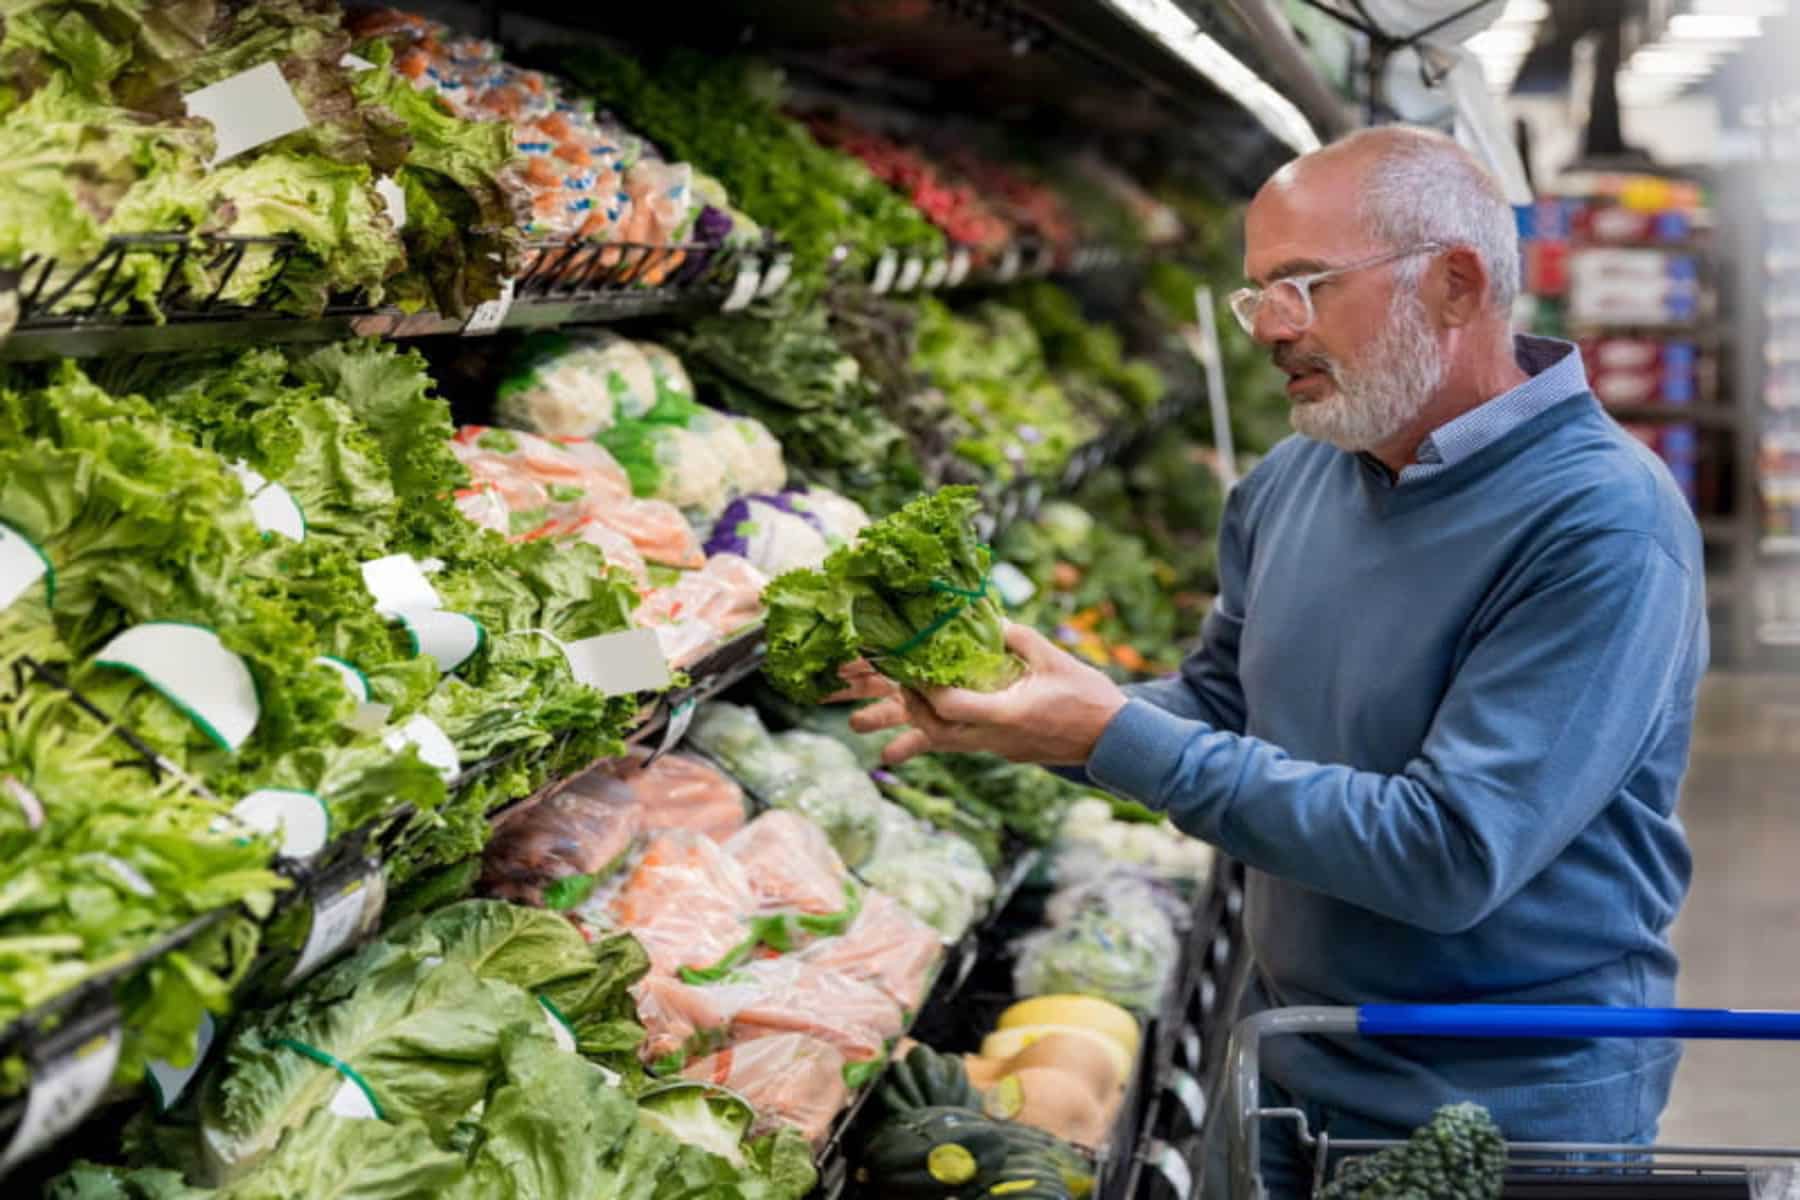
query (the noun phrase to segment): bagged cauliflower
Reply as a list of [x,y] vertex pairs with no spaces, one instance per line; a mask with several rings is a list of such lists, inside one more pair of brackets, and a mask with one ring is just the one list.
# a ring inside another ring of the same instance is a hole
[[542,332],[527,339],[513,368],[498,390],[498,410],[501,420],[509,426],[553,437],[590,438],[613,426],[619,415],[638,409],[647,410],[656,401],[656,380],[648,361],[632,342],[603,331],[571,336],[560,332]]
[[[659,344],[639,341],[636,345],[651,367],[655,383],[656,396],[659,402],[673,401],[693,403],[695,395],[693,385],[679,358],[672,352]],[[643,417],[647,413],[626,411],[621,416],[634,419]]]
[[829,553],[830,545],[818,524],[790,508],[787,499],[790,492],[777,496],[749,496],[734,500],[719,518],[706,545],[708,554],[732,553],[744,557],[765,573],[774,576],[799,568],[820,566]]
[[790,511],[813,518],[813,524],[823,533],[830,548],[834,549],[853,540],[871,521],[864,509],[854,501],[823,487],[800,487],[784,493],[783,497]]

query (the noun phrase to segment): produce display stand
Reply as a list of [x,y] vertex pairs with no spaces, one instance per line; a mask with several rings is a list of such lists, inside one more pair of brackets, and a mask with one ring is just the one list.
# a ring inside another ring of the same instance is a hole
[[[996,85],[1005,104],[1103,132],[1146,160],[1197,162],[1222,191],[1244,196],[1291,150],[1126,5],[1029,0],[936,0],[871,18],[865,5],[839,0],[787,5],[726,5],[706,23],[663,11],[587,13],[562,5],[484,1],[477,32],[498,39],[518,20],[669,45],[710,41],[772,55],[796,74],[930,114],[992,112]],[[80,264],[33,256],[0,276],[0,362],[34,362],[375,337],[412,339],[715,314],[781,295],[794,252],[775,229],[750,248],[569,239],[532,241],[502,296],[462,316],[413,311],[340,294],[318,315],[292,316],[276,310],[282,279],[302,244],[291,236],[243,237],[178,231],[117,236]],[[152,966],[240,913],[225,908],[196,916],[0,1028],[0,1054],[24,1057],[33,1085],[0,1108],[0,1178],[29,1185],[36,1178],[14,1136],[42,1147],[106,1149],[124,1104],[144,1097],[114,1090],[94,1054],[117,1053],[122,994]],[[1211,1068],[1216,1021],[1236,947],[1233,866],[1223,861],[1194,898],[1194,922],[1160,1011],[1145,1015],[1143,1048],[1114,1128],[1096,1160],[1099,1198],[1140,1196],[1199,1126],[1187,1080]],[[306,944],[263,953],[238,986],[238,1002],[267,1002],[377,933],[385,916],[383,873],[422,823],[411,805],[397,805],[359,828],[339,833],[307,860],[275,859],[289,885],[262,922],[295,928]],[[841,247],[831,279],[882,292],[978,292],[1032,279],[1106,279],[1146,265],[1157,250],[1092,241],[1058,247],[1025,238],[987,255],[951,240],[941,258],[854,280],[850,263],[904,256],[893,250]],[[1012,841],[988,913],[946,949],[911,1032],[948,1029],[1010,996],[1007,951],[1044,853]],[[986,495],[978,532],[991,539],[1145,446],[1209,398],[1180,387],[1141,421],[1117,424],[1073,453],[1057,478],[1017,477]],[[626,744],[658,754],[678,746],[696,707],[735,688],[762,667],[763,631],[751,626],[692,664],[679,687],[641,700]],[[565,763],[570,737],[464,764],[451,786],[453,796],[526,759],[555,776],[486,814],[492,821],[551,796],[596,763]],[[853,1152],[869,1118],[877,1077],[838,1118],[817,1163],[825,1200],[855,1195]],[[18,670],[63,690],[113,732],[152,776],[202,786],[68,685],[51,666],[27,660]],[[231,284],[250,252],[272,253],[276,267],[254,296],[231,296]],[[131,289],[133,257],[163,259],[164,280],[150,310]],[[1256,60],[1255,34],[1209,15],[1200,28],[1249,60]],[[346,894],[366,885],[374,899],[348,921],[326,918]],[[333,924],[329,946],[314,946],[313,926]],[[198,274],[213,282],[196,292],[181,282]],[[654,267],[676,253],[683,261],[664,275]]]
[[[1800,1041],[1800,1012],[1502,1005],[1349,1006],[1276,1009],[1245,1018],[1234,1030],[1230,1055],[1229,1105],[1223,1116],[1228,1123],[1232,1200],[1264,1200],[1258,1156],[1262,1126],[1275,1120],[1297,1124],[1301,1145],[1315,1157],[1315,1191],[1343,1167],[1332,1155],[1353,1158],[1382,1150],[1395,1143],[1366,1140],[1333,1140],[1308,1128],[1304,1114],[1295,1109],[1264,1109],[1259,1100],[1261,1046],[1268,1037],[1310,1035],[1383,1037],[1534,1038],[1650,1038]],[[1800,1148],[1729,1148],[1701,1146],[1510,1142],[1504,1197],[1585,1200],[1624,1195],[1672,1200],[1752,1196],[1750,1176],[1761,1165],[1800,1160]]]

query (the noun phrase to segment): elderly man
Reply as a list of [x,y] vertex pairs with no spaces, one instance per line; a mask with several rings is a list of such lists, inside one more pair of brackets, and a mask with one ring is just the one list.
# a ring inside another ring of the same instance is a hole
[[[1295,430],[1230,496],[1221,532],[1219,597],[1180,676],[1124,691],[1029,630],[1013,626],[1008,641],[1031,671],[1004,693],[889,694],[856,717],[863,730],[910,724],[889,750],[895,760],[930,749],[992,750],[1016,760],[1081,767],[1093,782],[1154,807],[1251,868],[1247,911],[1255,964],[1248,1005],[1464,1002],[1651,1006],[1673,1003],[1676,962],[1665,934],[1686,891],[1691,861],[1675,808],[1707,646],[1701,543],[1694,519],[1660,462],[1610,420],[1590,393],[1574,346],[1509,332],[1519,273],[1513,215],[1493,180],[1452,141],[1424,131],[1388,128],[1360,133],[1289,164],[1264,186],[1246,213],[1248,287],[1232,297],[1233,312],[1287,376]],[[1488,1107],[1511,1139],[1640,1142],[1652,1138],[1679,1058],[1675,1045],[1654,1041],[1380,1041],[1282,1038],[1264,1048],[1272,1101],[1298,1105],[1335,1137],[1402,1136],[1442,1104],[1469,1098]],[[1292,1140],[1267,1130],[1263,1164],[1273,1195],[1305,1194]],[[882,695],[880,680],[856,673],[851,694]]]

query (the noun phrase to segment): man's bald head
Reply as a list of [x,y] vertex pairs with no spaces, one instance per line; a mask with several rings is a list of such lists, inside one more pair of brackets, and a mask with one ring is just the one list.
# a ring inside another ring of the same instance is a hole
[[[1519,289],[1519,252],[1515,215],[1497,182],[1461,145],[1439,132],[1405,126],[1384,126],[1359,131],[1285,165],[1264,185],[1253,202],[1250,219],[1254,220],[1258,206],[1275,207],[1315,219],[1341,219],[1347,212],[1355,215],[1354,229],[1345,229],[1361,243],[1357,250],[1371,253],[1433,242],[1471,247],[1480,257],[1488,273],[1490,305],[1503,315],[1509,312]],[[1421,259],[1403,262],[1397,272],[1404,283],[1415,284],[1425,265]]]

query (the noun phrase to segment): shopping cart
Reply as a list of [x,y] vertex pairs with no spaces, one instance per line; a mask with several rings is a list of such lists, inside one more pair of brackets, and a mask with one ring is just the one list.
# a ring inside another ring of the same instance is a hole
[[[1541,1038],[1664,1038],[1742,1040],[1800,1040],[1800,1012],[1557,1006],[1429,1005],[1421,1006],[1303,1007],[1267,1010],[1237,1023],[1227,1063],[1229,1162],[1232,1200],[1266,1200],[1259,1164],[1261,1126],[1266,1121],[1294,1122],[1302,1145],[1314,1162],[1314,1193],[1330,1180],[1331,1156],[1353,1157],[1381,1150],[1395,1142],[1333,1139],[1309,1129],[1305,1113],[1293,1108],[1263,1108],[1260,1102],[1260,1049],[1267,1037],[1290,1035],[1347,1035],[1377,1037]],[[1784,1171],[1783,1160],[1800,1165],[1800,1148],[1729,1148],[1665,1145],[1612,1145],[1581,1143],[1511,1143],[1505,1197],[1654,1197],[1658,1200],[1684,1200],[1688,1197],[1750,1197],[1753,1173]]]

